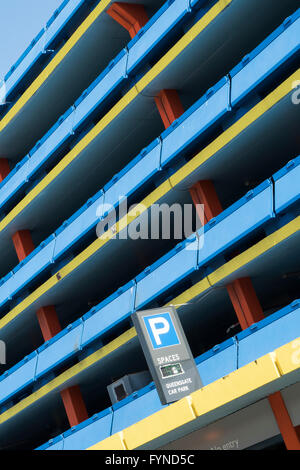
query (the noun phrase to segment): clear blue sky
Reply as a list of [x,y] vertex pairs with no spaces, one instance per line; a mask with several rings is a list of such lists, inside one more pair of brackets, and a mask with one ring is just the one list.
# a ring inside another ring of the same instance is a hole
[[0,81],[12,66],[49,19],[56,8],[61,4],[63,0],[0,0]]

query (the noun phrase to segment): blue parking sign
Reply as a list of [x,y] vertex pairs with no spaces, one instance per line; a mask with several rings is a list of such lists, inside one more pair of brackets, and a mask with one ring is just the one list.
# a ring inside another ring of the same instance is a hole
[[163,348],[181,344],[169,312],[162,312],[154,315],[146,316],[143,318],[153,349]]

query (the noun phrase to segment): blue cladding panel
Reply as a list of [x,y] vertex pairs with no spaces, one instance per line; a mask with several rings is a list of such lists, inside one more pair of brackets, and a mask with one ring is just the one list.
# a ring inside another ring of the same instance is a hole
[[70,330],[66,329],[66,333],[57,340],[52,342],[45,343],[39,350],[38,363],[37,362],[36,376],[37,378],[42,375],[46,373],[51,369],[64,360],[67,360],[69,356],[80,350],[81,339],[82,335],[83,328],[83,324],[82,322],[74,328]]
[[46,163],[58,148],[62,151],[62,146],[73,133],[73,124],[74,116],[71,112],[66,118],[62,118],[57,122],[61,123],[52,130],[50,130],[46,138],[34,147],[28,156],[17,165],[16,171],[6,179],[1,187],[0,196],[0,206],[4,205],[30,178],[34,176],[41,166]]
[[2,206],[27,182],[29,171],[29,156],[26,156],[14,169],[8,176],[9,177],[5,178],[0,186],[0,207]]
[[250,92],[262,81],[291,57],[300,47],[299,35],[300,27],[300,17],[296,21],[289,26],[286,30],[282,27],[282,33],[275,39],[257,55],[254,56],[255,52],[249,55],[250,62],[248,63],[246,57],[244,60],[245,65],[241,70],[239,66],[233,70],[232,87],[232,106],[236,105],[244,96]]
[[280,170],[274,177],[275,183],[275,211],[279,212],[285,209],[290,205],[299,199],[300,195],[300,156],[293,160],[287,165],[284,170]]
[[[298,302],[298,308],[285,315],[269,324],[265,327],[261,327],[260,323],[252,326],[250,335],[245,337],[241,335],[237,337],[243,337],[239,341],[239,367],[242,367],[248,363],[274,350],[279,347],[292,341],[296,338],[300,337],[300,305]],[[287,307],[289,311],[294,309]]]
[[[162,161],[162,165],[164,165],[184,148],[197,138],[203,132],[225,114],[229,109],[229,85],[228,80],[224,79],[222,80],[223,86],[210,97],[206,99],[201,98],[192,108],[192,112],[189,112],[187,118],[184,114],[179,120],[180,124],[171,131],[168,130],[168,135],[163,138]],[[170,129],[176,125],[176,121],[170,127]]]
[[[235,210],[234,210],[225,217],[221,213],[222,220],[218,222],[218,218],[214,219],[208,223],[208,229],[204,229],[199,230],[200,239],[199,250],[199,265],[203,265],[209,261],[234,243],[240,240],[248,234],[252,232],[258,227],[273,217],[272,203],[273,193],[273,187],[269,180],[267,188],[251,198],[251,191],[248,197],[246,196],[241,200],[243,204]],[[230,207],[226,212],[232,211]]]
[[91,316],[85,320],[82,341],[82,347],[84,347],[92,341],[103,334],[132,313],[133,309],[133,297],[134,287],[130,287],[113,300]]
[[63,450],[64,444],[64,442],[63,435],[60,435],[50,440],[46,443],[35,450],[51,450],[49,451],[56,450]]
[[198,363],[197,367],[199,371],[204,387],[205,386],[236,370],[238,361],[237,347],[233,340],[231,340],[231,344],[226,349],[219,351],[216,347],[211,352],[211,356],[202,361]]
[[37,360],[37,353],[35,352],[26,359],[26,358],[19,363],[16,368],[13,368],[12,372],[7,375],[3,374],[2,376],[3,380],[0,381],[0,402],[2,403],[9,399],[11,396],[15,395],[18,391],[23,389],[27,386],[33,383],[34,379]]
[[[10,176],[8,181],[2,186],[0,197],[0,207],[6,203],[27,181],[29,177],[33,178],[36,173],[51,157],[56,150],[63,150],[63,145],[67,143],[70,136],[88,119],[90,115],[117,86],[127,77],[128,65],[128,60],[134,62],[129,66],[130,70],[147,55],[153,47],[153,38],[156,37],[158,41],[168,33],[169,29],[179,22],[189,9],[189,1],[175,0],[164,5],[142,30],[145,33],[129,42],[130,58],[125,48],[117,56],[75,103],[72,112],[56,123],[54,127],[30,153],[31,158],[28,162],[22,161],[25,166],[19,169],[15,174]],[[52,33],[64,24],[71,14],[84,2],[78,0],[68,2],[60,13],[49,25],[50,36],[44,35],[39,39],[48,42]]]
[[[155,27],[146,28],[146,30],[132,46],[129,50],[128,67],[128,72],[131,72],[134,68],[143,58],[146,55],[154,48],[185,15],[189,10],[189,4],[188,0],[175,0],[167,9],[162,6],[163,11],[161,15],[159,11],[157,14],[155,23]],[[139,34],[143,33],[143,29]]]
[[108,414],[100,419],[93,422],[86,427],[83,428],[78,431],[71,434],[64,438],[64,450],[76,450],[85,449],[100,441],[105,439],[110,436],[111,429],[112,423],[112,414]]
[[112,429],[112,434],[116,433],[133,424],[139,421],[164,408],[165,407],[161,405],[156,388],[137,398],[123,406],[114,411],[114,417]]
[[66,115],[62,116],[58,121],[59,125],[55,126],[54,130],[49,132],[46,139],[44,140],[38,148],[34,148],[30,153],[31,154],[30,167],[30,175],[34,174],[47,159],[73,134],[73,128],[74,116],[72,112],[68,111]]
[[55,243],[54,237],[52,240],[39,250],[37,251],[36,255],[30,258],[28,262],[22,262],[24,263],[14,274],[11,284],[11,295],[13,295],[17,292],[34,278],[52,263]]
[[191,243],[187,243],[183,249],[178,245],[179,251],[175,248],[173,256],[158,266],[157,268],[153,267],[147,275],[141,279],[137,278],[136,302],[135,307],[138,309],[156,297],[161,293],[177,283],[183,278],[196,269],[197,263],[197,254],[198,240],[195,236],[194,239]]

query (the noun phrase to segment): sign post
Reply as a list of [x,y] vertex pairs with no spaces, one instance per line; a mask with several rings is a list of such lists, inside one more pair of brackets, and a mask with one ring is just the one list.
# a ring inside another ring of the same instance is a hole
[[132,319],[135,327],[150,371],[157,388],[160,399],[163,405],[174,402],[190,394],[203,386],[201,379],[181,324],[179,317],[175,308],[170,306],[165,308],[148,310],[137,312],[132,315]]

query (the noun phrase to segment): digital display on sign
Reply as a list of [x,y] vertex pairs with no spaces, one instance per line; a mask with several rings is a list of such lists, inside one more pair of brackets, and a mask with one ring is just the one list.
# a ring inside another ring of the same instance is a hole
[[202,382],[176,310],[173,306],[165,308],[148,310],[134,313],[132,319],[135,327],[152,376],[157,388],[158,393],[162,404],[172,403],[202,387]]

